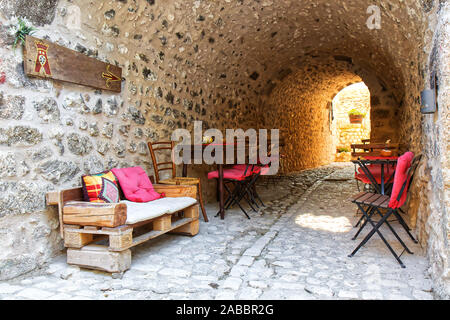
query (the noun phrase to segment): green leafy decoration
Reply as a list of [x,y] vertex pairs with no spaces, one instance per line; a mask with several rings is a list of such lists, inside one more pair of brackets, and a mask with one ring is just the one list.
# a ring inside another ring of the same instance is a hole
[[352,152],[351,151],[349,148],[345,147],[341,147],[337,148],[338,153],[348,152]]
[[364,117],[365,117],[366,113],[360,111],[356,109],[353,109],[349,111],[348,114],[349,115],[360,115]]
[[15,40],[13,46],[14,49],[16,49],[18,43],[20,43],[24,46],[25,42],[26,35],[32,35],[36,30],[37,29],[32,26],[27,26],[26,22],[20,18],[18,18],[18,26],[15,28],[17,29],[15,33]]

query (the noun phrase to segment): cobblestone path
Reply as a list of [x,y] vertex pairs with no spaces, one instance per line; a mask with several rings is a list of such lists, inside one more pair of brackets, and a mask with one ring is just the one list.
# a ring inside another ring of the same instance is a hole
[[[377,235],[351,259],[347,257],[365,234],[356,241],[350,240],[356,230],[352,226],[357,222],[356,207],[346,199],[357,191],[356,184],[353,178],[353,166],[346,164],[335,164],[301,172],[275,180],[263,181],[258,189],[268,207],[257,213],[251,213],[251,220],[247,220],[241,212],[235,209],[226,212],[225,221],[213,217],[218,205],[207,205],[210,223],[201,222],[199,234],[193,238],[171,235],[165,235],[134,248],[131,268],[120,278],[114,278],[109,274],[66,265],[64,253],[41,269],[16,279],[0,282],[0,299],[275,299],[433,299],[431,281],[427,272],[428,266],[423,249],[409,240],[404,233],[398,232],[415,254],[402,256],[406,269],[401,268]],[[383,233],[397,252],[401,252],[399,245],[390,236],[387,228]],[[397,224],[393,223],[395,230],[401,230]]]

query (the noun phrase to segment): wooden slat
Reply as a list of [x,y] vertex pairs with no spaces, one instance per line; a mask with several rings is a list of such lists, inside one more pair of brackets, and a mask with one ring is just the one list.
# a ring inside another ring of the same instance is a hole
[[374,156],[380,156],[380,152],[378,151],[374,151],[376,152],[352,152],[351,155],[353,157],[357,157]]
[[370,193],[368,192],[356,200],[354,201],[360,203],[361,203],[365,200],[370,198],[373,194],[374,193]]
[[48,192],[46,195],[46,201],[47,205],[58,205],[59,201],[59,191],[55,191],[51,192]]
[[[193,219],[189,218],[183,218],[185,219],[180,219],[172,223],[171,227],[168,229],[164,231],[158,230],[153,230],[139,236],[133,238],[132,244],[127,248],[126,249],[133,247],[140,244],[144,242],[155,238],[161,235],[172,231],[178,228],[194,222],[199,220],[198,219],[193,221]],[[115,250],[111,249],[109,249],[113,251]],[[124,249],[123,247],[122,250]]]
[[87,230],[95,230],[95,231],[99,230],[99,227],[95,226],[84,226],[84,228],[82,229]]
[[355,149],[366,149],[364,150],[371,149],[396,149],[400,146],[399,145],[398,143],[391,143],[387,145],[382,143],[381,144],[373,143],[370,143],[366,144],[352,144],[351,147]]
[[73,232],[69,229],[64,230],[64,243],[65,247],[76,248],[80,248],[92,242],[93,240],[93,234],[89,234],[83,233]]
[[173,185],[153,184],[154,188],[156,192],[161,193],[165,193],[166,197],[189,197],[196,198],[197,196],[197,187],[194,185]]
[[169,147],[161,147],[159,148],[152,149],[155,151],[162,150],[170,150],[173,148]]
[[348,199],[348,200],[353,202],[367,193],[367,192],[364,191],[359,193],[355,195],[354,195]]
[[82,201],[83,199],[83,195],[82,188],[80,187],[77,188],[67,189],[60,191],[60,195],[62,203],[64,203],[68,201]]
[[169,168],[159,168],[156,170],[160,171],[173,170],[173,168],[171,167]]
[[192,236],[195,236],[199,231],[199,220],[196,220],[191,223],[178,227],[169,233],[186,235]]
[[113,273],[118,273],[123,272],[129,269],[131,265],[131,251],[127,250],[116,252],[109,251],[106,247],[98,245],[92,244],[79,249],[75,249],[69,248],[67,251],[67,263],[92,269],[96,269]]
[[389,202],[390,198],[390,197],[386,195],[382,195],[382,196],[377,199],[377,200],[372,203],[373,207],[374,206],[380,207],[383,203],[387,201]]
[[[121,92],[122,69],[118,67],[87,56],[86,55],[50,42],[46,40],[38,39],[31,36],[26,36],[24,51],[24,67],[25,73],[29,76],[48,78],[87,86],[99,89],[110,90],[116,92]],[[48,63],[43,66],[38,62],[38,51],[45,54]]]
[[384,208],[388,208],[389,206],[390,199],[388,196],[387,198],[384,202],[379,205],[379,207]]
[[157,166],[163,165],[167,165],[167,164],[171,165],[174,163],[170,162],[160,162],[162,163],[157,163]]
[[369,205],[371,204],[382,196],[381,194],[371,194],[373,195],[369,198],[362,201],[363,204],[367,204]]
[[66,230],[70,230],[72,232],[83,233],[88,234],[109,235],[115,235],[123,233],[132,228],[131,226],[127,225],[122,226],[114,228],[106,228],[104,227],[100,229],[94,230],[89,228],[87,229],[82,227],[78,225],[69,225],[65,224],[64,227]]
[[96,203],[75,201],[77,202],[66,202],[63,208],[63,222],[66,224],[87,225],[91,226],[110,227],[116,227],[126,223],[127,215],[127,208],[126,204],[120,203]]
[[170,229],[171,225],[171,215],[164,215],[166,216],[159,217],[159,218],[154,220],[153,223],[153,230],[160,231],[166,231]]

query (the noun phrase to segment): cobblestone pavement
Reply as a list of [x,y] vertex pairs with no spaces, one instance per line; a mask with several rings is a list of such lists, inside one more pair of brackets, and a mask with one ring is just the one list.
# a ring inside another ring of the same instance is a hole
[[[65,255],[59,256],[43,268],[32,273],[9,281],[0,282],[0,299],[280,299],[433,299],[431,282],[427,271],[428,267],[424,252],[419,245],[413,244],[404,234],[399,233],[415,254],[402,256],[406,269],[401,268],[377,235],[352,258],[346,257],[359,242],[350,240],[356,230],[352,227],[357,221],[355,206],[346,199],[357,191],[353,175],[353,167],[347,164],[334,164],[263,182],[258,188],[268,207],[258,213],[251,213],[252,220],[247,220],[239,210],[228,210],[224,221],[213,217],[217,209],[217,205],[207,205],[210,223],[201,222],[199,234],[193,238],[171,235],[165,235],[134,248],[131,268],[120,278],[114,278],[110,274],[68,266],[65,262]],[[392,238],[387,237],[399,253],[401,249]],[[384,230],[383,235],[389,235],[389,230]],[[393,223],[396,230],[400,230],[399,226]]]

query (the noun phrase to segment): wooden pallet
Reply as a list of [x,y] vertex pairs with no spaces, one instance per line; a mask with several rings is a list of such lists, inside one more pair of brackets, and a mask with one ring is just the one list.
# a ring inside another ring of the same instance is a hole
[[[114,204],[99,204],[87,203],[85,210],[80,210],[79,203],[83,203],[83,193],[81,187],[58,191],[54,191],[46,193],[46,201],[48,205],[57,205],[60,224],[60,234],[63,239],[65,235],[64,229],[66,225],[81,225],[105,227],[115,227],[124,224],[126,220],[126,216],[124,211],[125,205],[120,203]],[[153,184],[155,191],[161,193],[165,193],[166,197],[189,197],[196,198],[198,188],[194,185],[169,185]],[[66,205],[71,202],[78,202],[71,211],[71,205]],[[93,206],[99,206],[95,209]]]
[[[167,214],[156,218],[131,225],[125,225],[114,228],[89,226],[71,225],[64,225],[64,241],[65,247],[72,248],[81,248],[89,244],[108,240],[108,251],[122,251],[157,237],[168,232],[193,236],[197,234],[199,230],[198,211],[198,203],[183,210],[183,217],[176,214]],[[141,231],[145,228],[145,232]]]
[[[199,233],[199,205],[195,204],[178,212],[162,216],[130,225],[117,225],[126,221],[125,204],[103,204],[94,208],[90,205],[80,209],[79,203],[71,206],[70,202],[83,200],[82,189],[78,188],[50,192],[46,194],[47,205],[58,205],[58,211],[62,238],[67,249],[67,263],[87,268],[101,270],[113,273],[122,273],[131,267],[131,253],[130,248],[164,234],[170,233],[194,236]],[[197,191],[196,186],[182,185],[173,186],[154,184],[156,192],[164,192],[167,197],[196,197]]]

